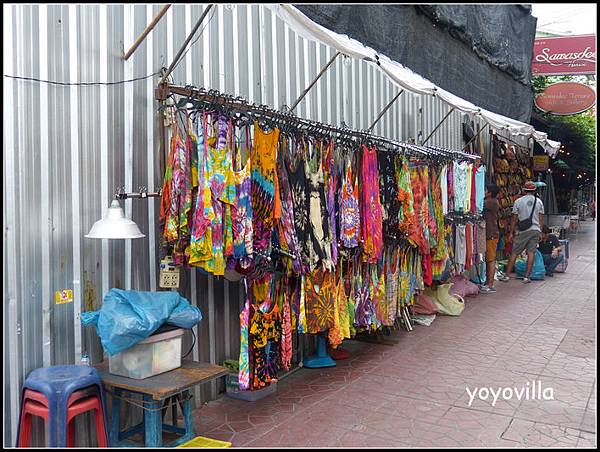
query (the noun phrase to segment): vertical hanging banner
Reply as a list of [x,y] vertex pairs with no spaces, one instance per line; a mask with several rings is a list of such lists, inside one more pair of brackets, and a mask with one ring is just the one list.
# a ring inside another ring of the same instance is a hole
[[536,39],[534,43],[534,56],[532,62],[532,71],[533,75],[565,75],[588,74],[595,74],[596,70],[596,35],[585,35],[561,37],[546,37]]

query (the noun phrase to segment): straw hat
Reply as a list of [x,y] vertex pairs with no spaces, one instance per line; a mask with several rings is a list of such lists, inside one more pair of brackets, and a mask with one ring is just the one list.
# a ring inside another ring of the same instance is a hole
[[526,191],[536,191],[537,188],[534,182],[532,181],[528,181],[524,183],[523,189]]

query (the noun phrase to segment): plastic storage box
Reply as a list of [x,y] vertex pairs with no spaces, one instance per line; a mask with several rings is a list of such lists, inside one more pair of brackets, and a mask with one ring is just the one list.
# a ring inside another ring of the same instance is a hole
[[183,329],[179,328],[174,330],[152,335],[134,346],[109,358],[109,371],[111,374],[123,376],[135,379],[142,379],[175,369],[181,366],[181,356]]

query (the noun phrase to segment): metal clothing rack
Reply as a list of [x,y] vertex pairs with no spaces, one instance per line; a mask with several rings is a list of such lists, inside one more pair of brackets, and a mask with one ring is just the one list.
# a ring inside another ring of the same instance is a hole
[[[460,150],[447,149],[437,146],[428,146],[398,141],[372,134],[370,130],[358,130],[344,126],[336,126],[296,116],[286,105],[280,112],[267,106],[251,103],[242,97],[223,94],[216,90],[208,90],[189,85],[183,86],[161,82],[155,90],[155,99],[159,101],[159,109],[161,113],[166,108],[165,101],[170,98],[174,100],[173,105],[178,112],[190,113],[204,111],[227,113],[233,116],[237,125],[249,125],[256,121],[262,126],[277,127],[285,134],[297,133],[317,139],[333,139],[339,144],[353,146],[365,145],[369,147],[376,145],[380,151],[393,152],[410,157],[411,164],[444,163],[451,161],[476,161],[482,158],[478,155],[469,154]],[[273,261],[269,252],[258,255],[264,263],[252,273],[259,274],[265,271],[274,271]],[[407,330],[411,332],[412,326],[407,307],[403,307],[400,318]],[[161,157],[166,156],[166,135],[163,127],[161,127],[160,139]],[[294,256],[280,249],[272,249],[277,254],[295,258]],[[175,96],[180,96],[179,100],[175,102]],[[393,239],[399,239],[394,235]]]
[[[165,108],[164,101],[177,95],[182,97],[175,104],[177,111],[206,111],[227,112],[236,116],[238,123],[250,125],[255,119],[264,125],[278,128],[284,133],[301,133],[317,138],[333,138],[339,143],[354,145],[377,145],[379,150],[399,153],[415,159],[438,163],[454,160],[479,160],[480,156],[466,153],[462,151],[402,142],[379,136],[374,135],[368,130],[360,130],[321,123],[313,120],[297,117],[285,105],[280,112],[265,105],[259,105],[249,102],[241,96],[236,97],[221,93],[216,90],[208,90],[188,85],[184,87],[172,84],[160,84],[155,91],[155,97],[161,104],[160,110]],[[164,153],[166,144],[164,134],[161,134],[161,145]]]

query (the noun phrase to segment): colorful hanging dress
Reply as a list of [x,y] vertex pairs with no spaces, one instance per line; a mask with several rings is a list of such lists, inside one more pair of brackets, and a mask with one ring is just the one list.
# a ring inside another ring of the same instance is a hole
[[[233,216],[234,226],[233,230],[234,236],[234,259],[243,259],[247,258],[253,254],[253,237],[252,214],[251,189],[250,156],[241,169],[235,172],[236,200],[233,211]],[[235,160],[241,163],[241,158]]]
[[385,291],[388,309],[388,313],[386,325],[390,326],[394,324],[397,315],[399,295],[399,252],[397,247],[392,250],[388,250],[386,254],[385,264],[386,278],[385,280],[386,284]]
[[278,289],[279,295],[281,301],[279,310],[283,312],[282,321],[281,342],[280,353],[280,358],[281,368],[285,371],[289,371],[291,367],[292,355],[292,326],[291,301],[288,297],[288,291],[285,289],[290,285],[288,277],[284,278],[281,278],[278,283],[279,287]]
[[163,232],[164,240],[168,246],[173,247],[173,259],[176,265],[182,265],[185,261],[185,250],[187,246],[188,226],[188,215],[191,207],[192,191],[191,170],[190,166],[191,156],[191,139],[187,136],[185,145],[180,136],[179,129],[174,125],[172,131],[170,165],[165,174],[165,183],[170,178],[170,189],[164,199],[168,197],[169,205],[165,206],[166,213],[164,213],[165,228]]
[[325,191],[325,186],[321,155],[322,153],[322,143],[318,142],[316,146],[316,152],[310,162],[305,162],[305,171],[308,177],[309,211],[309,260],[310,270],[312,271],[316,268],[318,263],[322,262],[329,271],[333,268],[331,256],[331,247],[332,241],[329,228],[329,216]]
[[374,330],[378,329],[383,324],[387,321],[388,312],[386,295],[385,294],[385,273],[383,267],[379,270],[378,265],[371,265],[371,297],[374,315],[371,320],[371,328]]
[[244,278],[245,295],[246,294],[244,307],[240,315],[240,349],[239,364],[238,381],[240,390],[246,390],[250,389],[250,358],[248,337],[249,331],[249,322],[250,302],[247,284]]
[[[399,228],[401,232],[409,236],[409,240],[411,239],[410,232],[414,230],[415,219],[414,216],[414,201],[411,180],[411,172],[410,172],[407,160],[400,159],[400,156],[396,156],[396,170],[398,190],[398,197],[401,207],[399,214]],[[416,242],[412,241],[410,242],[416,245]]]
[[210,260],[213,256],[212,239],[212,223],[215,219],[215,214],[213,207],[211,189],[209,177],[210,173],[207,167],[208,163],[208,136],[207,131],[209,122],[206,113],[203,113],[202,120],[197,123],[197,147],[198,157],[197,161],[198,189],[192,223],[189,251],[189,264],[192,266],[197,266]]
[[334,276],[332,272],[324,270],[321,268],[317,268],[306,275],[305,300],[305,308],[307,329],[305,332],[311,334],[316,334],[326,331],[334,326]]
[[360,213],[359,206],[358,187],[353,176],[351,162],[347,160],[345,174],[342,184],[339,209],[340,219],[340,237],[342,245],[347,248],[354,248],[358,246],[360,223]]
[[377,156],[375,147],[369,149],[363,143],[362,170],[362,202],[361,206],[362,220],[362,238],[365,256],[365,260],[369,263],[375,263],[382,257],[383,249],[382,216],[382,210],[380,200],[377,161]]
[[355,295],[355,309],[354,324],[356,328],[361,330],[370,329],[373,317],[374,317],[373,309],[370,297],[370,277],[363,278],[362,271],[358,271],[358,276],[355,280],[357,287]]
[[330,234],[331,244],[331,251],[330,253],[333,266],[337,265],[338,258],[336,212],[336,201],[335,203],[338,180],[338,175],[335,170],[334,149],[333,141],[330,141],[329,145],[327,146],[323,156],[323,167],[326,190],[328,218],[329,223],[328,228]]
[[340,311],[340,307],[341,299],[339,290],[340,290],[339,278],[336,278],[337,281],[333,289],[333,296],[332,300],[334,305],[333,310],[333,325],[328,331],[328,342],[331,347],[335,349],[341,344],[344,338],[342,335],[342,331]]
[[399,230],[400,203],[398,197],[398,181],[396,175],[396,155],[390,152],[381,152],[377,153],[380,190],[382,208],[383,230],[383,235],[385,240],[394,242],[396,240]]
[[251,153],[252,200],[253,226],[253,249],[254,253],[265,252],[270,249],[271,238],[273,230],[274,220],[275,174],[277,144],[279,137],[279,129],[275,128],[270,132],[263,132],[255,120],[254,127],[254,141]]
[[161,237],[164,246],[168,246],[169,236],[174,232],[169,232],[169,225],[171,225],[171,221],[170,215],[173,198],[172,187],[173,163],[175,159],[175,156],[178,151],[178,144],[181,140],[175,132],[175,128],[174,127],[170,142],[170,149],[166,165],[165,174],[163,180],[163,185],[161,193],[161,197],[159,217],[160,227],[162,232]]
[[224,275],[226,263],[225,258],[225,249],[226,205],[231,206],[235,204],[236,191],[231,151],[227,145],[227,138],[228,124],[224,115],[219,115],[216,135],[211,136],[205,144],[208,148],[204,171],[204,176],[210,187],[211,202],[214,218],[209,226],[212,231],[212,258],[204,262],[200,262],[199,267],[209,273],[216,275]]
[[249,338],[252,348],[252,360],[253,368],[251,374],[251,389],[260,389],[269,385],[272,379],[277,377],[281,331],[281,317],[277,302],[273,303],[271,299],[273,289],[272,276],[268,274],[262,280],[253,282],[253,287],[255,294],[256,302],[266,297],[263,303],[251,306],[251,318],[249,332]]
[[302,266],[302,273],[308,268],[309,255],[308,218],[309,209],[308,204],[307,183],[305,170],[305,166],[303,160],[306,156],[306,145],[302,139],[298,139],[295,144],[294,148],[294,152],[284,156],[288,172],[288,177],[291,194],[293,213],[294,227],[300,251],[300,262]]
[[298,275],[302,273],[302,266],[300,246],[297,238],[294,220],[294,206],[288,173],[284,161],[284,157],[287,152],[287,138],[279,141],[282,147],[281,152],[278,152],[277,169],[282,210],[282,217],[277,223],[280,243],[283,249],[294,256],[294,258],[285,258],[289,270]]

